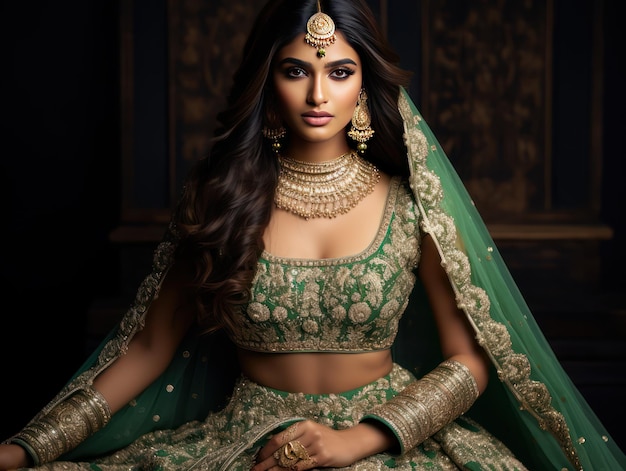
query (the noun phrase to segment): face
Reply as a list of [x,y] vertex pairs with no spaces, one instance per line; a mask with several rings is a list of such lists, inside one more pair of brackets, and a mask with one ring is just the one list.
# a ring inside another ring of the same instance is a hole
[[340,148],[340,152],[346,152],[347,142],[345,127],[351,120],[362,84],[362,71],[360,57],[338,31],[336,42],[326,48],[326,55],[322,58],[317,57],[317,49],[306,43],[303,35],[299,36],[279,51],[274,61],[273,80],[281,118],[289,133],[291,147],[301,144],[316,144],[331,143]]

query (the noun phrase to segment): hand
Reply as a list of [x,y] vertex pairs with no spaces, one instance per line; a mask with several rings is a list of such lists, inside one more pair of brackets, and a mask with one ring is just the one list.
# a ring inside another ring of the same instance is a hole
[[13,444],[0,444],[0,471],[8,471],[29,466],[29,458],[25,450],[21,446]]
[[[344,430],[335,430],[310,420],[294,423],[282,432],[273,436],[259,452],[257,456],[257,463],[250,471],[283,471],[287,468],[291,471],[300,471],[312,469],[318,467],[346,467],[361,459],[386,449],[391,445],[391,438],[379,429],[367,424],[359,424],[352,428]],[[280,461],[281,453],[283,457],[282,467]],[[289,462],[289,457],[293,457],[293,462]]]

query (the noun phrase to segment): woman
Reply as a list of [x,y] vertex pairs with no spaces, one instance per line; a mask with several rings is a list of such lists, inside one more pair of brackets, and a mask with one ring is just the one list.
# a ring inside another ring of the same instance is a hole
[[129,312],[69,383],[25,428],[0,447],[0,470],[39,465],[43,469],[157,469],[262,470],[334,468],[345,469],[621,469],[626,459],[563,372],[526,307],[454,171],[402,87],[408,80],[378,29],[371,12],[361,0],[302,1],[270,0],[254,24],[209,156],[194,167],[168,230],[154,257],[154,269],[144,281]]

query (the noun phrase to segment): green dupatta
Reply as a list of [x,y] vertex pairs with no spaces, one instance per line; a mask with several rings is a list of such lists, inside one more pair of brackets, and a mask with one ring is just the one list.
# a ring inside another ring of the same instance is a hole
[[526,304],[463,184],[431,131],[412,102],[404,88],[399,96],[399,107],[405,126],[405,138],[411,171],[410,182],[423,218],[423,230],[433,236],[457,297],[457,304],[465,313],[476,333],[477,340],[489,355],[496,373],[482,399],[468,415],[479,416],[479,420],[503,439],[531,469],[560,469],[611,470],[626,469],[626,456],[618,447],[561,366]]

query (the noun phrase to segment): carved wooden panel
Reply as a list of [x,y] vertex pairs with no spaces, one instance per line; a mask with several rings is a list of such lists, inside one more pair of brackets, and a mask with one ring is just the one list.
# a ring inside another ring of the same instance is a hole
[[545,211],[550,208],[551,152],[551,45],[552,0],[458,2],[449,0],[423,0],[423,83],[422,108],[425,118],[434,131],[486,220],[505,215],[518,215]]
[[170,91],[172,111],[171,140],[171,153],[176,156],[176,174],[181,176],[191,162],[206,154],[216,123],[216,114],[225,106],[233,75],[240,59],[240,55],[253,20],[266,0],[169,0],[169,42],[171,62]]
[[[247,35],[254,19],[265,0],[120,0],[121,20],[122,169],[123,175],[122,202],[122,219],[128,223],[149,223],[162,224],[168,220],[171,208],[177,199],[185,176],[192,162],[206,153],[216,124],[215,116],[225,105],[226,96]],[[120,234],[120,238],[151,238],[151,234],[144,235]]]

